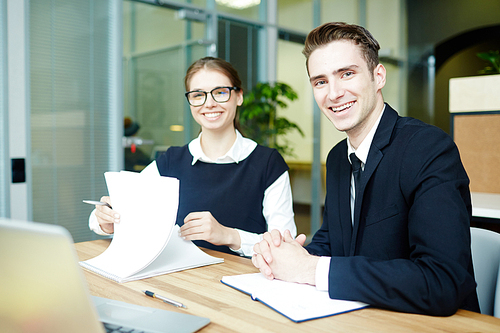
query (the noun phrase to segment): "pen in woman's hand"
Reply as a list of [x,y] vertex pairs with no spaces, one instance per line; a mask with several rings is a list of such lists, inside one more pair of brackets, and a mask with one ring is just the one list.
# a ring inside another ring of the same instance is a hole
[[105,202],[99,201],[87,200],[83,200],[83,202],[88,204],[95,205],[103,205],[108,207],[112,209],[112,206]]

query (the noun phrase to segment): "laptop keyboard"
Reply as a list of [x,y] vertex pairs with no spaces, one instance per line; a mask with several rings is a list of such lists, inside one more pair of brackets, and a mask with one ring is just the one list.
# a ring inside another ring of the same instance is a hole
[[133,329],[133,328],[116,325],[107,323],[103,323],[105,329],[107,333],[146,333],[145,331]]

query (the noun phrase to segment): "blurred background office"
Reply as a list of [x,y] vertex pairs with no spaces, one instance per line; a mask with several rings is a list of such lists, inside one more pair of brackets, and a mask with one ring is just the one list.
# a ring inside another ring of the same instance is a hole
[[[106,191],[103,172],[125,169],[125,157],[140,150],[142,159],[130,168],[138,172],[147,162],[169,146],[185,144],[198,134],[199,128],[192,118],[184,96],[183,77],[188,66],[195,60],[206,55],[221,57],[232,63],[241,74],[245,90],[249,91],[259,82],[285,82],[297,92],[299,98],[277,113],[300,125],[304,134],[292,132],[286,136],[295,155],[284,156],[291,168],[292,187],[299,232],[311,233],[319,227],[324,196],[324,164],[328,151],[345,135],[336,131],[315,105],[301,52],[306,35],[313,28],[328,21],[342,21],[359,24],[369,29],[381,44],[381,62],[387,67],[388,77],[383,93],[386,101],[403,115],[413,116],[449,131],[448,78],[475,75],[485,64],[475,53],[500,49],[500,1],[482,0],[190,0],[123,1],[116,0],[0,0],[0,216],[58,224],[67,227],[77,242],[98,238],[87,229],[87,219],[92,207],[82,203],[81,199],[99,199]],[[125,117],[139,127],[132,135],[126,135]]]

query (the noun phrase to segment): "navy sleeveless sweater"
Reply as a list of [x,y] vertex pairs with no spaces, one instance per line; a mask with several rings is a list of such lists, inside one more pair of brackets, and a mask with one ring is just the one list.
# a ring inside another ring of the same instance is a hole
[[[264,233],[267,229],[267,223],[262,213],[264,194],[265,190],[279,178],[288,168],[287,164],[277,150],[258,145],[248,157],[238,163],[218,164],[198,161],[192,166],[192,157],[187,145],[182,147],[171,147],[156,160],[157,165],[160,175],[178,178],[180,182],[180,188],[179,205],[176,224],[182,226],[185,217],[192,212],[209,211],[219,223],[225,226],[239,229],[254,233]],[[228,246],[217,246],[205,241],[194,241],[195,245],[228,253],[235,254]]]

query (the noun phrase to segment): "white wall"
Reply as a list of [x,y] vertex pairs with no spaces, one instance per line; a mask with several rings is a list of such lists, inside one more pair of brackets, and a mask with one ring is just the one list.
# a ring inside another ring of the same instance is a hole
[[28,170],[30,170],[28,162],[29,140],[29,124],[28,111],[29,105],[28,84],[29,78],[27,68],[28,56],[27,39],[27,35],[28,2],[20,0],[7,0],[7,44],[8,92],[9,96],[8,103],[9,129],[9,158],[26,158],[27,181],[23,183],[10,184],[10,213],[12,218],[22,220],[31,220],[30,202],[31,196],[29,189],[30,177]]

